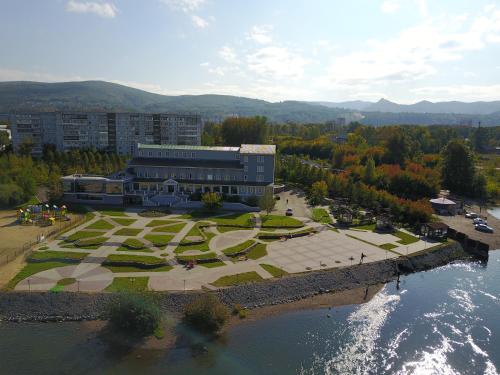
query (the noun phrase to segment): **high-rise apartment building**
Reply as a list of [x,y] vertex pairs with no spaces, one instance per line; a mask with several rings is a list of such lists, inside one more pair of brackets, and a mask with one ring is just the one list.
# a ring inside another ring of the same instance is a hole
[[161,113],[156,114],[140,113],[71,112],[49,112],[47,113],[30,113],[12,114],[10,118],[13,147],[17,151],[23,142],[31,141],[33,145],[32,153],[35,157],[42,154],[44,144],[54,144],[57,150],[62,151],[76,148],[85,149],[93,148],[113,152],[124,155],[133,154],[137,143],[151,144],[201,145],[202,122],[201,117],[196,115]]

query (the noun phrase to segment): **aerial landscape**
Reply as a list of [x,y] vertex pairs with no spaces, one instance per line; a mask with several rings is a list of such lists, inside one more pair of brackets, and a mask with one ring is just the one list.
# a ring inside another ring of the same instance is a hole
[[230,374],[496,374],[500,373],[500,52],[500,4],[490,1],[377,0],[372,2],[181,0],[24,0],[0,2],[2,55],[0,69],[0,374]]

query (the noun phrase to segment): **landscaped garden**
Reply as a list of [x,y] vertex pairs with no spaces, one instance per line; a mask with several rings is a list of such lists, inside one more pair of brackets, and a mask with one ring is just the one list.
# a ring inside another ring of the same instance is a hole
[[305,225],[299,220],[295,218],[287,216],[275,215],[261,215],[262,225],[263,228],[299,228]]
[[312,211],[312,217],[314,221],[325,224],[332,224],[332,220],[326,209],[320,208],[313,208]]

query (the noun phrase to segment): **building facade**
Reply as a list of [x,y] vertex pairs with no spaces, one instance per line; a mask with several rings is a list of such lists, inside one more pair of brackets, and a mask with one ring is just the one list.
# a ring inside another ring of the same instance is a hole
[[222,195],[246,197],[263,195],[268,190],[272,191],[274,183],[275,157],[275,145],[241,145],[241,147],[216,147],[177,145],[158,145],[138,144],[126,170],[109,177],[74,175],[63,177],[62,179],[66,201],[86,203],[103,203],[108,204],[131,203],[149,205],[171,205],[180,200],[185,200],[193,193],[215,192]]
[[125,155],[132,155],[137,143],[155,144],[201,145],[202,121],[200,116],[162,113],[157,114],[135,113],[76,112],[49,112],[45,113],[27,113],[10,115],[13,147],[17,151],[23,142],[30,140],[33,144],[33,155],[38,156],[42,154],[44,144],[54,144],[57,150],[62,151],[76,148],[85,149],[93,148]]

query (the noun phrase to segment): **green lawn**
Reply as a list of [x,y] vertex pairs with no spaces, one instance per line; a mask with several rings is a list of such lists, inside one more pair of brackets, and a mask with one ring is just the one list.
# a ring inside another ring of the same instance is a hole
[[104,233],[103,232],[89,231],[79,231],[67,237],[64,241],[67,242],[73,242],[82,239],[96,237],[100,236]]
[[185,226],[187,224],[183,223],[179,223],[175,224],[164,226],[155,227],[152,231],[153,232],[159,232],[176,233],[180,232]]
[[117,218],[113,217],[112,220],[118,224],[123,226],[127,226],[137,221],[136,219],[122,218]]
[[121,246],[116,250],[119,251],[135,251],[150,252],[154,252],[146,246],[143,242],[135,238],[129,238],[123,242]]
[[111,254],[107,256],[106,261],[113,262],[131,262],[140,263],[146,265],[160,265],[165,264],[165,260],[163,259],[152,256],[141,255],[119,254]]
[[244,213],[242,214],[234,214],[226,215],[219,217],[211,217],[206,220],[214,221],[217,225],[236,226],[247,227],[251,228],[255,226],[253,220],[253,215],[250,213]]
[[196,234],[189,234],[192,233],[197,233],[193,231],[190,231],[186,237],[181,241],[180,245],[176,248],[174,252],[177,253],[181,253],[185,251],[190,250],[209,251],[209,243],[211,239],[215,236],[215,234],[211,232],[204,232],[205,237],[205,241],[199,244],[188,245],[182,243],[188,243],[188,242],[185,238],[190,235],[198,235]]
[[105,220],[101,219],[86,227],[85,229],[91,229],[89,230],[96,229],[107,230],[115,228],[114,227],[114,225]]
[[227,265],[224,262],[220,261],[216,261],[215,262],[203,263],[198,264],[206,268],[214,268],[221,267]]
[[58,259],[81,260],[86,257],[89,253],[84,252],[52,251],[38,251],[31,254],[28,259],[40,260],[49,261],[47,260]]
[[109,240],[109,238],[103,237],[97,237],[93,238],[83,239],[77,241],[74,245],[79,248],[91,249],[94,250],[98,248],[107,241]]
[[9,281],[5,288],[8,289],[13,289],[20,281],[29,277],[37,273],[54,268],[68,266],[68,264],[63,262],[44,262],[40,263],[28,263],[19,273],[14,276],[14,278]]
[[314,221],[321,223],[327,224],[331,224],[332,220],[328,213],[328,211],[322,208],[314,208],[312,211],[312,217]]
[[117,231],[113,233],[113,235],[124,236],[135,236],[139,234],[144,229],[140,228],[122,228]]
[[408,245],[419,241],[420,240],[416,237],[404,232],[398,230],[393,234],[397,237],[401,239],[398,241],[397,242],[404,245]]
[[144,240],[145,239],[153,243],[153,245],[159,248],[165,248],[172,239],[175,236],[171,235],[159,235],[149,234],[144,236]]
[[239,253],[243,251],[255,243],[255,241],[251,239],[240,244],[222,250],[223,253],[228,256],[234,256]]
[[173,220],[162,220],[156,219],[151,221],[145,226],[150,227],[162,226],[164,225],[175,224],[179,223],[179,221]]
[[110,292],[142,292],[148,290],[148,285],[149,277],[114,277],[113,282],[104,290]]
[[161,266],[153,268],[146,269],[133,266],[117,266],[103,265],[103,267],[104,267],[110,270],[110,271],[114,273],[135,272],[167,272],[174,268],[173,267],[169,265]]
[[281,277],[288,274],[289,273],[279,268],[272,265],[266,264],[260,264],[261,267],[268,272],[274,277]]
[[96,210],[103,215],[110,216],[114,216],[125,217],[128,216],[124,213],[124,209],[122,208],[113,207],[111,208],[102,208],[100,207],[97,209]]
[[211,253],[207,253],[195,255],[184,255],[186,256],[178,255],[177,258],[178,260],[183,261],[198,260],[215,259],[217,258],[217,254],[213,252],[209,252]]
[[239,227],[223,226],[217,226],[217,230],[221,233],[224,233],[232,231],[245,230],[251,230],[249,229]]
[[391,243],[386,243],[379,246],[379,247],[385,250],[390,250],[398,247],[398,246]]
[[61,286],[65,286],[73,284],[77,281],[75,278],[63,278],[58,281],[56,285]]
[[374,231],[376,228],[376,224],[370,224],[366,225],[364,225],[356,226],[349,229],[354,229],[370,231]]
[[256,271],[250,271],[252,272],[247,272],[228,276],[224,276],[218,279],[211,284],[217,287],[221,287],[237,285],[255,282],[262,281],[263,279]]
[[299,228],[305,225],[301,221],[292,217],[285,216],[281,215],[261,215],[262,223],[262,228],[268,227],[291,228]]
[[267,249],[266,251],[267,245],[259,243],[254,247],[246,254],[247,258],[254,260],[261,258],[267,255]]

